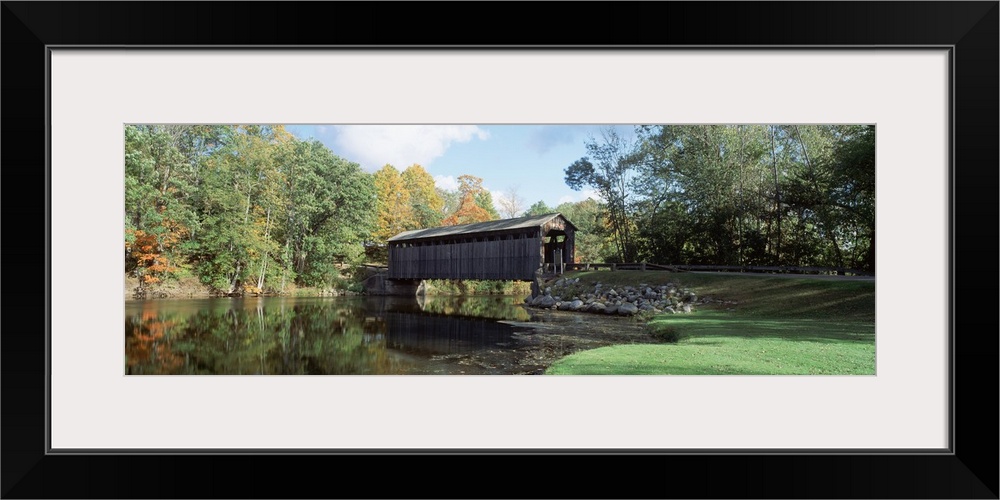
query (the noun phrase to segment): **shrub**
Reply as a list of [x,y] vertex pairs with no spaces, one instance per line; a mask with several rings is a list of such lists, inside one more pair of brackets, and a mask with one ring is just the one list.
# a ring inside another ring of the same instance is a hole
[[669,326],[662,323],[652,323],[647,325],[647,332],[652,336],[661,342],[668,343],[676,343],[685,337],[673,326]]

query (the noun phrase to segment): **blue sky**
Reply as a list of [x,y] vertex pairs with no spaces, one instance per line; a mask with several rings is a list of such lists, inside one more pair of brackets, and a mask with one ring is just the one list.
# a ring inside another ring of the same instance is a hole
[[[524,209],[541,199],[552,208],[565,201],[579,201],[597,195],[591,191],[573,191],[564,182],[564,168],[586,155],[585,142],[591,135],[599,137],[602,125],[313,125],[287,125],[286,129],[300,139],[318,139],[340,157],[360,164],[365,171],[372,172],[389,163],[401,171],[414,163],[421,165],[434,177],[438,186],[447,189],[456,189],[459,175],[468,174],[484,178],[484,186],[492,192],[495,202],[497,197],[512,188],[516,188],[518,196],[524,200]],[[620,132],[631,134],[632,125],[616,125]]]

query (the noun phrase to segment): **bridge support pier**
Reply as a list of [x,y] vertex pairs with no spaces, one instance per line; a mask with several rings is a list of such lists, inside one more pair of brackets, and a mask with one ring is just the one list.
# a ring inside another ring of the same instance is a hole
[[424,287],[422,280],[410,279],[390,279],[381,274],[376,274],[365,280],[363,284],[365,292],[370,295],[404,296],[408,296],[412,297],[423,293]]

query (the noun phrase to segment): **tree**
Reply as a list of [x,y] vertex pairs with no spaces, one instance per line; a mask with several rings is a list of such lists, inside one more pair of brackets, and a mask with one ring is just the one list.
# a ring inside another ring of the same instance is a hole
[[171,279],[178,268],[190,269],[203,282],[220,293],[235,294],[282,291],[288,282],[317,286],[332,284],[342,267],[360,259],[366,241],[372,241],[376,213],[370,208],[376,199],[371,176],[362,172],[359,165],[337,157],[319,142],[299,142],[279,125],[145,125],[125,127],[125,269],[145,286]]
[[495,220],[500,219],[500,215],[493,204],[492,195],[488,190],[484,189],[474,195],[474,200],[477,206],[484,210],[489,216],[489,220]]
[[866,126],[823,125],[804,126],[702,125],[694,126],[639,126],[639,135],[642,140],[641,181],[634,184],[633,217],[640,222],[636,240],[641,257],[666,262],[741,265],[809,265],[835,267],[847,265],[870,269],[874,235],[874,128]]
[[402,232],[416,228],[417,224],[413,211],[410,194],[405,185],[401,174],[391,165],[387,164],[372,175],[377,197],[376,207],[377,217],[377,225],[373,236],[377,247],[382,249],[377,255],[387,258],[387,251],[385,247],[388,239]]
[[483,179],[472,175],[465,174],[458,177],[459,188],[458,189],[463,196],[470,193],[475,194],[481,192],[483,189]]
[[283,167],[288,173],[285,186],[286,221],[284,260],[290,263],[292,272],[282,276],[282,283],[293,275],[300,284],[311,286],[329,285],[341,275],[337,266],[354,263],[359,260],[364,250],[363,242],[371,240],[376,222],[376,213],[370,209],[376,196],[372,177],[363,172],[359,164],[350,162],[335,155],[318,141],[296,143],[281,159]]
[[462,200],[462,193],[456,190],[447,190],[440,188],[436,188],[436,191],[443,201],[443,205],[441,211],[441,216],[442,218],[453,213],[458,210]]
[[876,235],[875,218],[875,127],[868,125],[843,127],[838,141],[834,147],[831,163],[833,183],[835,187],[830,191],[831,203],[845,212],[845,220],[858,236],[850,264],[869,271],[875,272],[875,239]]
[[601,131],[601,141],[592,137],[585,143],[589,156],[576,161],[565,169],[565,180],[568,186],[575,190],[580,190],[588,186],[596,190],[605,202],[613,235],[617,246],[618,258],[625,262],[635,260],[636,250],[633,234],[631,215],[633,182],[640,159],[639,142],[623,136],[614,127],[607,127]]
[[610,236],[607,225],[605,212],[599,201],[589,198],[579,202],[568,202],[558,205],[554,210],[562,215],[576,226],[575,247],[576,261],[581,262],[603,262],[615,256],[614,243]]
[[446,202],[437,191],[433,177],[420,165],[414,164],[403,171],[402,176],[403,183],[410,195],[412,210],[416,226],[420,228],[434,227],[439,225],[444,215],[442,211]]
[[477,204],[473,193],[466,193],[458,210],[453,214],[443,220],[441,225],[448,226],[467,224],[495,220],[489,213]]
[[[483,211],[487,214],[487,220],[495,220],[500,218],[499,214],[494,207],[491,193],[483,187],[483,179],[472,175],[465,174],[458,177],[459,188],[462,198],[458,211],[461,211],[465,207],[466,214],[462,216],[468,218],[471,209],[466,206],[466,198],[471,196],[474,203]],[[476,210],[477,215],[472,218],[480,218]]]
[[192,259],[203,282],[224,294],[240,294],[250,291],[261,292],[268,273],[274,274],[281,266],[281,246],[273,237],[277,222],[282,220],[281,186],[286,182],[275,155],[292,140],[282,129],[268,126],[247,125],[230,127],[225,134],[224,143],[204,164],[204,179],[199,197],[200,207],[201,232],[192,245],[193,252]]
[[518,186],[510,186],[502,195],[498,197],[499,211],[504,218],[513,218],[519,216],[524,210],[524,199],[518,195]]
[[544,201],[541,200],[531,205],[524,213],[523,216],[534,216],[547,214],[555,212],[555,210],[547,206]]
[[190,191],[188,181],[184,176],[186,159],[177,146],[177,135],[164,126],[127,126],[125,132],[125,270],[140,279],[140,286],[159,282],[176,268],[175,264],[183,258],[180,245],[197,223],[193,210],[186,201]]

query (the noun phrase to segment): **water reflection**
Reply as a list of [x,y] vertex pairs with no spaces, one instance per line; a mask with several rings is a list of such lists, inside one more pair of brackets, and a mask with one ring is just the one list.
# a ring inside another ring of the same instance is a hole
[[366,297],[362,298],[270,298],[126,301],[125,320],[125,353],[127,374],[369,374],[462,373],[464,368],[449,365],[447,356],[516,345],[511,327],[497,320],[530,321],[530,315],[511,297],[431,297],[419,302],[413,298]]

